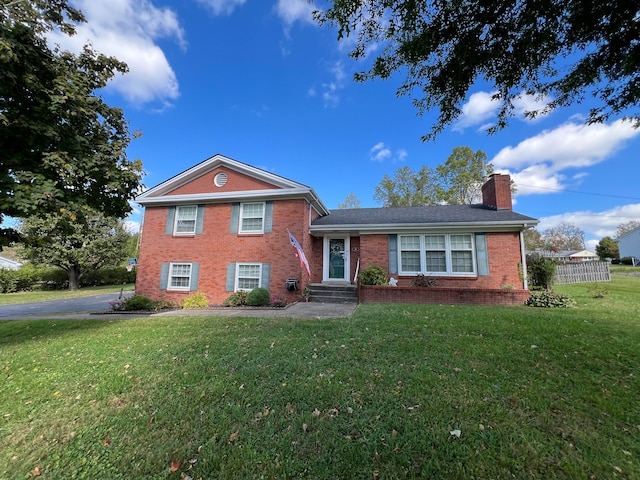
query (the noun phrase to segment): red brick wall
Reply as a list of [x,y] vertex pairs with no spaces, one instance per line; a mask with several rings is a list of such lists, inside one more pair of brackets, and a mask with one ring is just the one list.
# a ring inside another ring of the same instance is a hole
[[145,211],[136,287],[136,293],[156,299],[162,298],[179,302],[190,293],[160,290],[160,275],[162,262],[200,262],[198,289],[206,294],[210,304],[220,304],[232,293],[226,291],[227,263],[232,262],[255,262],[271,264],[270,293],[284,296],[290,302],[299,300],[301,292],[291,293],[285,289],[285,279],[290,278],[300,278],[303,287],[308,277],[302,268],[288,237],[287,227],[298,240],[307,254],[314,259],[308,228],[310,206],[306,200],[274,201],[272,233],[260,235],[242,235],[230,233],[231,204],[205,204],[203,234],[191,236],[172,236],[165,233],[169,207],[147,207]]
[[[254,190],[271,189],[277,189],[274,185],[267,183],[229,169],[221,167],[205,174],[172,191],[168,195],[194,194],[211,192],[218,193]],[[217,187],[214,183],[214,179],[217,174],[222,172],[226,173],[228,177],[227,183],[221,187]]]
[[402,287],[380,286],[360,286],[358,290],[360,303],[399,303],[461,305],[459,304],[474,305],[521,305],[528,299],[530,294],[528,290],[483,289],[455,288],[429,287]]

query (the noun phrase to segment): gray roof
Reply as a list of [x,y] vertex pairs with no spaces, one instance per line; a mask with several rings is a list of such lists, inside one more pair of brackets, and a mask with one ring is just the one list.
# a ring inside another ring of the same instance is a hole
[[316,219],[311,224],[311,231],[354,228],[359,229],[377,229],[399,227],[409,228],[437,226],[453,226],[457,227],[487,225],[521,227],[525,224],[529,226],[537,224],[539,220],[508,210],[498,210],[479,204],[474,205],[446,205],[411,207],[402,207],[364,208],[331,210],[330,214]]

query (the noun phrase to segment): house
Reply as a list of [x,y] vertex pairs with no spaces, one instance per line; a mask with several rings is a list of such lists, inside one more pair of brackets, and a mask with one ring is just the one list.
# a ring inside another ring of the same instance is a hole
[[590,261],[599,261],[599,257],[596,253],[586,250],[538,250],[535,252],[545,257],[551,258],[563,263],[587,262]]
[[[522,272],[526,270],[522,230],[538,223],[536,219],[512,212],[510,176],[495,174],[483,185],[483,205],[448,205],[400,208],[368,208],[330,211],[311,187],[221,155],[216,155],[137,196],[136,201],[145,207],[137,274],[136,293],[156,299],[162,298],[178,302],[197,290],[204,292],[211,304],[220,304],[235,291],[263,287],[289,301],[298,301],[304,288],[326,285],[354,285],[359,271],[371,265],[382,265],[395,280],[396,287],[360,287],[360,301],[394,301],[485,304],[500,303],[522,303],[528,296],[526,279]],[[429,275],[438,282],[438,287],[417,289],[410,285],[418,274]],[[296,239],[308,262],[309,274],[292,246],[290,234]]]
[[[636,259],[640,259],[640,226],[634,229],[621,236],[617,239],[618,243],[620,258],[631,257]],[[639,263],[635,260],[632,264],[636,265]]]
[[22,263],[15,261],[5,257],[0,256],[0,269],[6,269],[17,270],[21,268],[22,267]]

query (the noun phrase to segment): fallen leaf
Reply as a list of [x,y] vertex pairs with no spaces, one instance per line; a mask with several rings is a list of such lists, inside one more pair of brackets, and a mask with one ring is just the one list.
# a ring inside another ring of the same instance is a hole
[[232,433],[231,432],[229,439],[230,442],[235,442],[237,439],[239,435],[239,432],[237,431]]
[[176,460],[172,461],[170,468],[170,472],[175,472],[179,470],[181,466],[181,462],[179,461],[174,461]]
[[180,479],[181,478],[183,480],[193,480],[192,477],[183,472],[182,471]]
[[106,436],[103,440],[103,446],[107,446],[111,444],[111,440],[107,437]]
[[485,429],[484,425],[480,423],[478,426],[478,427],[480,431],[484,431]]
[[453,369],[455,372],[461,372],[462,370],[460,368],[456,367]]
[[44,471],[42,467],[38,466],[36,466],[33,470],[29,472],[29,476],[35,477],[40,476],[41,476]]
[[613,468],[616,472],[621,473],[623,473],[622,469],[620,467],[614,466],[613,467]]
[[302,428],[304,432],[305,430],[305,433],[308,429],[308,425],[305,423],[303,423]]
[[450,435],[457,438],[460,438],[461,434],[461,431],[459,429],[455,429],[455,430],[450,431]]
[[394,437],[398,435],[398,431],[395,429],[393,429],[392,432],[392,436],[394,436]]
[[316,407],[312,413],[312,415],[318,417],[316,416],[320,416],[321,413]]

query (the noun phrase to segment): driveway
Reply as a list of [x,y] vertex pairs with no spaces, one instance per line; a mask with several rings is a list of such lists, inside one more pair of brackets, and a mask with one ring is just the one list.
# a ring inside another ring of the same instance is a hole
[[117,299],[120,294],[117,293],[99,295],[47,301],[10,305],[4,305],[0,306],[0,320],[7,320],[37,318],[48,318],[78,314],[85,314],[95,312],[106,311],[111,309],[109,302]]

